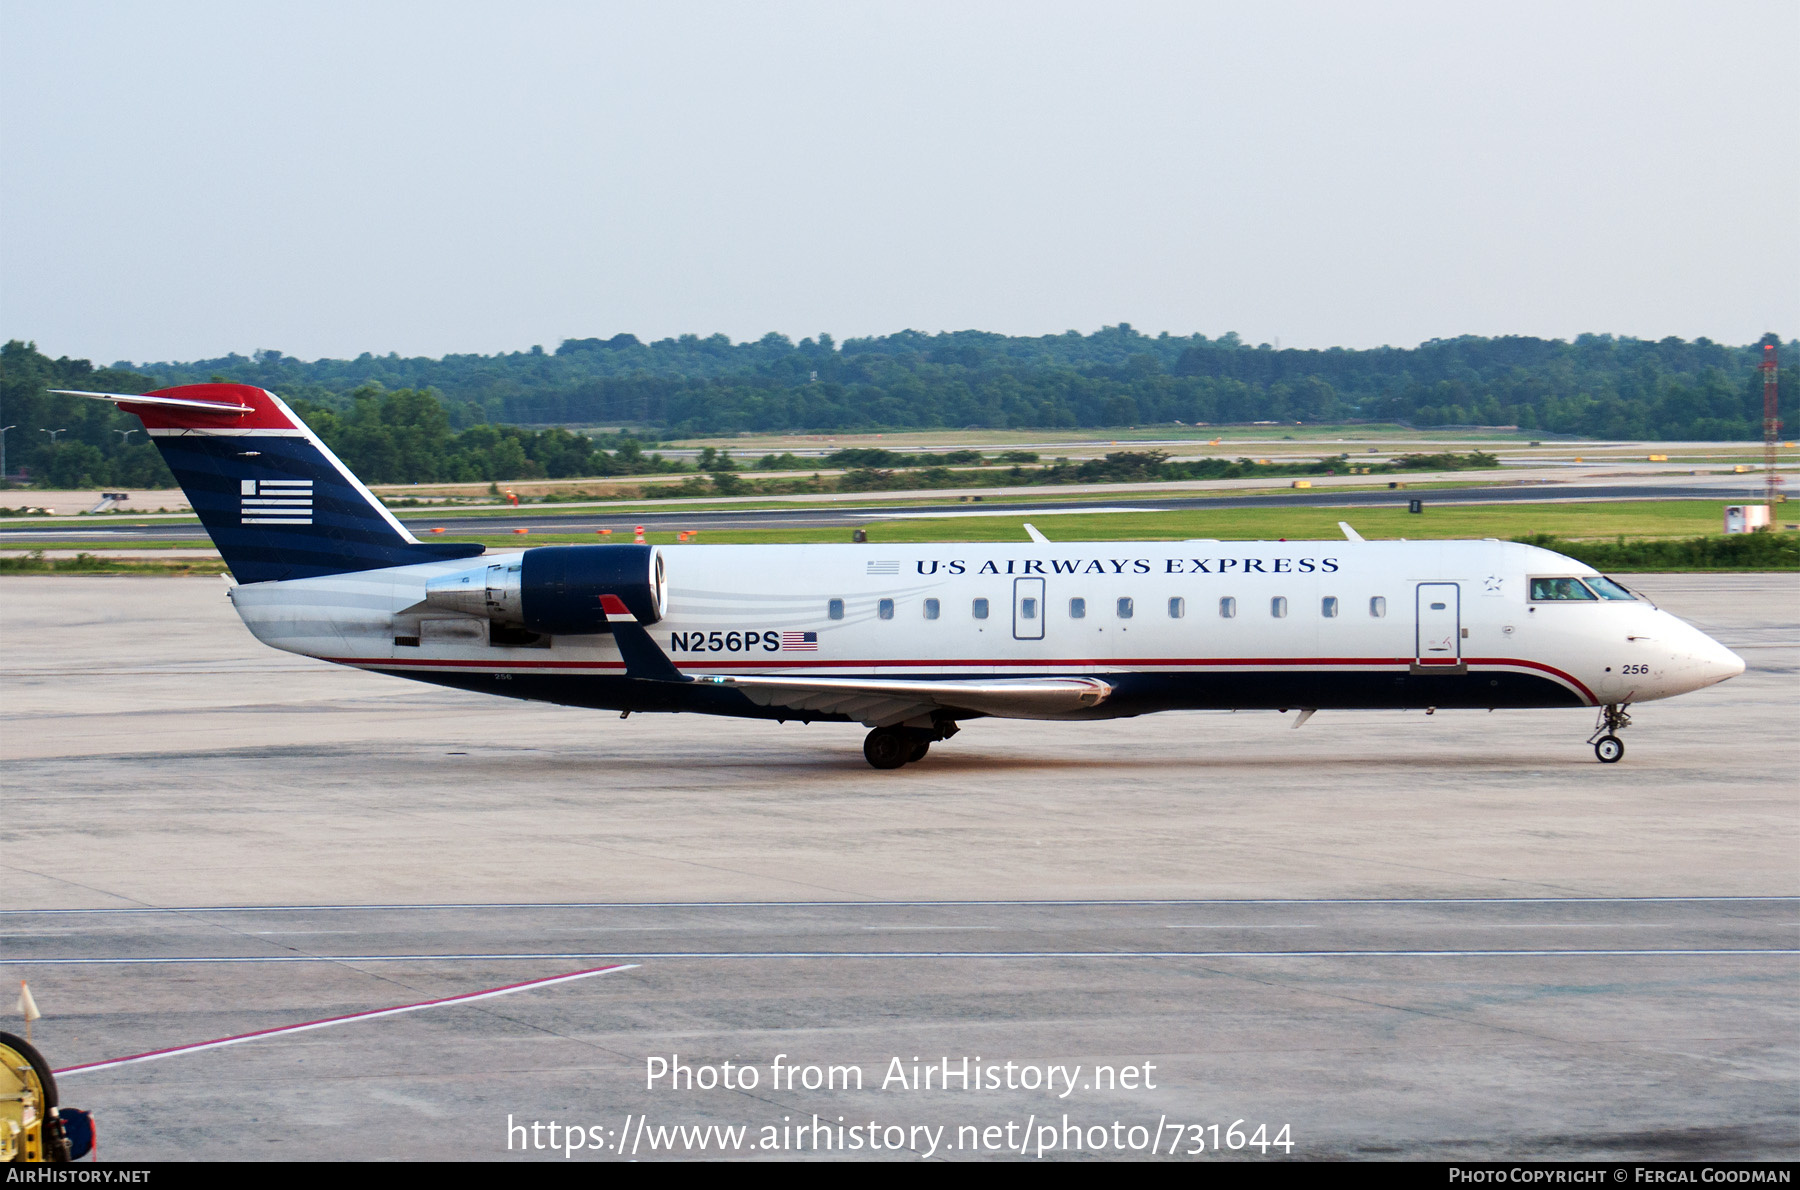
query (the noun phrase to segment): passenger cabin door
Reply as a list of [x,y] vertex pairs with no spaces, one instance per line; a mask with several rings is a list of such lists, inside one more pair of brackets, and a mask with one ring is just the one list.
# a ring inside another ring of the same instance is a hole
[[1422,583],[1417,585],[1416,604],[1416,668],[1436,669],[1462,667],[1460,647],[1461,637],[1459,587],[1457,583]]
[[1041,578],[1015,578],[1013,604],[1013,636],[1019,640],[1044,640],[1045,609],[1044,604],[1045,580]]

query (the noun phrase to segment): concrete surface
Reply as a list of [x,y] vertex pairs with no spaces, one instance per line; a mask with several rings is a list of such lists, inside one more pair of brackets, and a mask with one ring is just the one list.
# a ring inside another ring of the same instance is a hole
[[[954,1155],[959,1124],[1034,1134],[1042,1123],[1291,1126],[1294,1156],[1791,1158],[1800,1146],[1800,805],[1792,724],[1800,643],[1794,575],[1634,576],[1634,584],[1744,654],[1751,671],[1705,692],[1638,708],[1621,765],[1594,763],[1585,712],[1319,714],[1297,733],[1283,715],[1168,715],[1094,726],[977,722],[916,767],[878,774],[860,760],[860,729],[602,714],[491,699],[333,668],[261,648],[234,619],[218,579],[24,577],[1,580],[0,978],[28,978],[45,1015],[34,1035],[57,1067],[463,993],[624,961],[637,966],[591,979],[63,1077],[64,1101],[99,1111],[104,1157],[506,1157],[508,1121],[589,1125],[603,1144],[675,1123],[774,1126],[797,1120],[949,1128],[934,1155]],[[891,1058],[1083,1066],[1075,1092],[878,1089]],[[756,1090],[645,1090],[646,1058],[678,1054],[686,1064],[755,1063]],[[770,1061],[860,1067],[863,1092],[770,1088]],[[1153,1064],[1156,1089],[1093,1089],[1093,1065]],[[908,1131],[901,1149],[850,1154],[919,1159],[931,1138]]]

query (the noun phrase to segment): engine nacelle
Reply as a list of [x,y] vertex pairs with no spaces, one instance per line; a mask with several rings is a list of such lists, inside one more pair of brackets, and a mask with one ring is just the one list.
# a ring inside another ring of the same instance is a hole
[[552,546],[531,549],[516,557],[429,580],[424,603],[433,608],[486,618],[495,623],[522,627],[526,631],[548,635],[582,635],[604,633],[611,631],[600,605],[600,595],[618,596],[642,625],[658,622],[667,610],[667,587],[664,558],[657,547],[633,544]]

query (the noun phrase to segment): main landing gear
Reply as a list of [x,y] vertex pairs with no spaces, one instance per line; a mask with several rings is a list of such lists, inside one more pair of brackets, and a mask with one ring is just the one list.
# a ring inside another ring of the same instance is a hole
[[1597,758],[1602,763],[1615,763],[1623,757],[1625,750],[1624,744],[1615,733],[1629,726],[1632,720],[1622,704],[1610,704],[1601,708],[1594,733],[1588,741],[1594,747]]
[[869,732],[865,740],[863,750],[868,763],[875,768],[886,770],[897,769],[906,764],[922,760],[927,754],[932,742],[952,736],[959,730],[953,721],[946,721],[929,728],[916,728],[897,726],[876,728]]

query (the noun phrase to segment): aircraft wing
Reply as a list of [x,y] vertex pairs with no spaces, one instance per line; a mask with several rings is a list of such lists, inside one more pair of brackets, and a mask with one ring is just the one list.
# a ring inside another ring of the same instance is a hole
[[1070,677],[973,680],[891,680],[866,678],[757,677],[720,676],[699,680],[738,689],[757,705],[844,714],[871,727],[891,726],[941,710],[968,711],[1005,718],[1050,719],[1101,704],[1114,688],[1102,679]]

